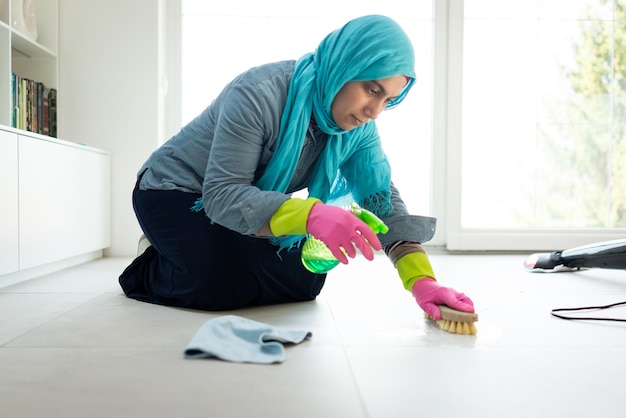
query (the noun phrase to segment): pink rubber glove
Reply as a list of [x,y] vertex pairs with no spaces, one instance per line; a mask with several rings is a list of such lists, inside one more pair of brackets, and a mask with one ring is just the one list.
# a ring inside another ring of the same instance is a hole
[[[316,203],[312,207],[308,216],[306,228],[308,232],[327,246],[335,257],[343,264],[347,264],[348,260],[346,254],[353,259],[356,255],[355,245],[368,260],[372,260],[374,256],[372,248],[375,250],[381,250],[382,246],[376,235],[367,224],[349,211],[333,206],[320,203]],[[346,255],[341,249],[345,249]]]
[[433,279],[429,278],[423,278],[416,281],[412,288],[412,293],[420,307],[428,314],[436,320],[441,320],[441,313],[438,305],[446,305],[452,308],[460,311],[474,313],[474,308],[473,303],[470,298],[463,294],[458,292],[453,289],[441,286]]

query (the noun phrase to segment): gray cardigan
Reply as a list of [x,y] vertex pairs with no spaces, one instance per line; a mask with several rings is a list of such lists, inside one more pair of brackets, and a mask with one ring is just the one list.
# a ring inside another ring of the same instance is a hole
[[[253,68],[236,77],[204,111],[153,153],[139,171],[141,190],[175,190],[201,194],[207,216],[214,222],[244,235],[252,235],[264,227],[281,204],[289,198],[291,193],[306,188],[315,162],[326,144],[327,135],[312,125],[309,129],[296,170],[286,194],[280,192],[259,190],[255,185],[271,158],[278,135],[283,107],[286,100],[290,80],[296,61],[283,61]],[[423,243],[431,239],[435,230],[435,218],[409,215],[397,189],[392,185],[393,215],[384,219],[391,231],[379,237],[384,247],[399,240]]]

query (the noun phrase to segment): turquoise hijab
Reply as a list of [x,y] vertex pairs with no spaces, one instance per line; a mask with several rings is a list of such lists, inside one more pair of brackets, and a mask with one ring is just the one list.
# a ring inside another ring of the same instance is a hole
[[331,112],[332,101],[343,85],[350,81],[361,81],[381,79],[404,74],[409,80],[399,96],[387,105],[387,109],[395,106],[403,100],[415,81],[414,52],[408,36],[394,20],[380,15],[371,15],[354,19],[341,28],[329,34],[314,52],[306,54],[298,60],[290,84],[285,108],[282,115],[280,129],[274,154],[265,171],[256,184],[259,189],[286,192],[295,171],[312,115],[320,129],[329,135],[328,142],[313,171],[309,184],[309,196],[318,198],[324,202],[338,201],[346,196],[383,217],[391,214],[390,194],[391,170],[381,145],[374,121],[349,131],[344,131],[334,122]]

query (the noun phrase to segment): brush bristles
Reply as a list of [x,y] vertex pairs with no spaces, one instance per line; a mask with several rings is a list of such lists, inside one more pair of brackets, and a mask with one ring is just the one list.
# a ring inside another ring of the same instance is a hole
[[476,335],[477,330],[474,324],[478,319],[478,315],[474,313],[468,313],[455,310],[445,306],[439,306],[442,316],[442,320],[436,320],[431,316],[425,313],[425,317],[435,322],[438,327],[443,330],[452,333],[467,335]]
[[428,316],[428,318],[434,321],[439,328],[443,330],[451,333],[467,335],[474,335],[477,333],[477,329],[473,323],[454,321],[446,320],[442,319],[442,320],[435,321],[432,317]]

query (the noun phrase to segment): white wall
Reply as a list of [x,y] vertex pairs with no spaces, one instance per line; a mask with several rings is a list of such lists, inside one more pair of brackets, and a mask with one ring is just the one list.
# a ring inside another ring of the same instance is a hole
[[141,232],[132,209],[131,196],[137,171],[148,156],[157,146],[163,134],[159,108],[164,90],[159,88],[163,67],[160,63],[159,11],[163,1],[145,0],[59,0],[59,88],[58,99],[59,137],[109,151],[112,155],[112,246],[104,254],[112,256],[135,255],[138,236]]

